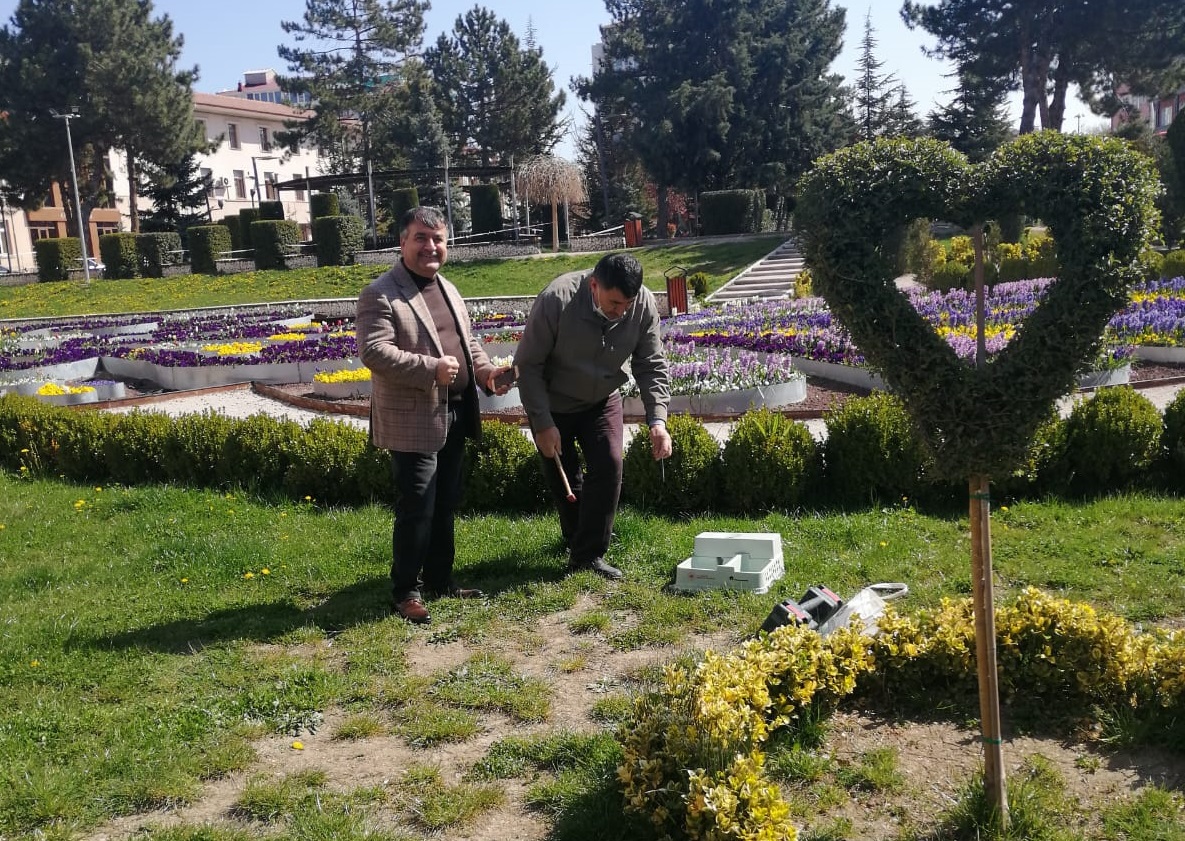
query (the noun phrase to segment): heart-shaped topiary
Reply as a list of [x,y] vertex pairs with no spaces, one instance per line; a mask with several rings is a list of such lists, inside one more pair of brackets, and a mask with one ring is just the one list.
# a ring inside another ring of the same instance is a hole
[[[794,219],[816,288],[849,331],[866,358],[904,403],[932,454],[938,471],[950,478],[1005,475],[1021,463],[1038,425],[1051,415],[1055,401],[1072,390],[1076,374],[1096,352],[1107,321],[1125,302],[1129,287],[1139,276],[1135,257],[1148,242],[1156,217],[1158,182],[1149,161],[1121,141],[1043,132],[1022,137],[1000,148],[986,163],[974,166],[947,145],[933,140],[883,140],[858,144],[822,158],[802,180]],[[905,225],[918,217],[947,220],[967,227],[1018,212],[1043,219],[1056,244],[1061,274],[1010,343],[981,369],[962,360],[894,285],[897,248]]]

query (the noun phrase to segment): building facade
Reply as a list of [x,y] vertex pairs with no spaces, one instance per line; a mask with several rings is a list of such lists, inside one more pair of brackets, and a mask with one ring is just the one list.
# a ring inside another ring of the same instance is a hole
[[[256,72],[266,75],[266,85],[244,84],[238,90],[215,94],[194,93],[194,117],[210,141],[219,141],[214,152],[197,156],[201,172],[210,176],[213,184],[206,197],[206,213],[212,223],[268,200],[283,202],[285,217],[300,224],[304,240],[311,238],[311,219],[308,189],[277,191],[274,184],[322,174],[322,158],[315,148],[302,148],[294,154],[275,145],[275,134],[285,129],[285,123],[301,118],[305,112],[273,99],[274,71],[254,71],[246,76],[248,83]],[[28,272],[37,270],[32,244],[36,239],[67,236],[63,198],[55,186],[42,209],[26,211],[0,204],[0,266],[13,272]],[[98,254],[98,237],[107,233],[131,230],[130,200],[126,155],[113,149],[108,163],[113,174],[114,206],[91,211],[87,241],[87,254]],[[142,194],[137,199],[139,210],[151,206]]]
[[[1155,132],[1163,135],[1179,114],[1185,110],[1185,86],[1175,92],[1153,97],[1123,94],[1122,98],[1129,106],[1131,110]],[[1130,119],[1121,111],[1110,119],[1113,131],[1126,119]]]

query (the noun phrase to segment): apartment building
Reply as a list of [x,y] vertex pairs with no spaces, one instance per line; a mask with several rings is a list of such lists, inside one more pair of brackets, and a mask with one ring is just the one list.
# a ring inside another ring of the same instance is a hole
[[[299,223],[306,240],[312,237],[308,189],[276,191],[275,185],[321,174],[321,156],[315,148],[302,148],[294,154],[275,145],[276,132],[284,130],[286,122],[302,117],[304,111],[273,99],[274,71],[253,71],[245,76],[248,81],[264,73],[264,84],[243,84],[239,90],[214,94],[194,93],[194,118],[204,130],[207,139],[220,141],[214,152],[199,156],[200,171],[211,176],[213,186],[206,196],[207,216],[212,222],[268,200],[283,201],[285,217]],[[66,236],[66,215],[57,186],[41,210],[25,211],[6,205],[0,207],[0,269],[15,272],[34,271],[36,267],[32,244],[35,239]],[[126,155],[113,149],[109,162],[113,177],[115,207],[94,209],[90,215],[88,235],[88,254],[97,254],[99,236],[111,232],[131,230],[130,201]],[[138,195],[138,206],[143,210],[148,200]]]
[[[1141,119],[1145,122],[1158,134],[1164,134],[1174,120],[1185,108],[1185,86],[1175,92],[1153,97],[1122,94],[1123,99]],[[1121,112],[1111,118],[1111,126],[1114,131],[1127,117]]]

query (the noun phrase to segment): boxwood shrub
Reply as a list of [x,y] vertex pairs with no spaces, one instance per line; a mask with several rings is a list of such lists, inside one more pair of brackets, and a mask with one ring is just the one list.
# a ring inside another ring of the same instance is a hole
[[699,421],[686,415],[671,415],[666,425],[673,442],[673,455],[662,462],[654,460],[648,430],[641,427],[629,443],[624,456],[623,499],[645,510],[675,516],[693,515],[712,510],[716,500],[720,461],[720,448],[715,440]]
[[253,244],[255,267],[260,270],[288,268],[288,260],[297,253],[300,240],[300,229],[298,223],[293,220],[262,220],[251,223],[251,240]]
[[536,448],[517,426],[496,421],[483,421],[481,442],[468,441],[462,508],[468,511],[536,512],[544,508],[549,497]]
[[190,248],[191,267],[194,274],[216,275],[218,272],[216,260],[225,253],[233,250],[230,229],[223,224],[204,226],[195,226],[188,229]]
[[335,266],[354,265],[356,258],[356,254],[364,248],[365,238],[365,226],[361,217],[350,215],[319,216],[313,220],[313,234],[318,266]]
[[821,464],[819,449],[810,432],[805,426],[771,410],[764,409],[747,412],[736,423],[722,451],[720,508],[741,513],[755,513],[771,511],[789,511],[797,508],[806,501],[809,490],[817,482]]
[[340,209],[338,197],[335,193],[319,192],[310,194],[310,210],[312,219],[316,219],[324,216],[336,216],[340,214]]
[[153,232],[136,235],[136,247],[142,276],[152,278],[163,277],[165,266],[176,265],[181,262],[182,241],[179,232]]
[[104,274],[107,279],[128,279],[138,277],[140,273],[140,261],[137,246],[137,235],[133,233],[117,232],[99,236],[99,247],[100,257],[105,267]]
[[922,487],[926,454],[901,400],[883,391],[850,399],[841,406],[825,413],[827,436],[823,446],[824,472],[828,495],[836,504],[862,506],[879,503],[899,501],[902,497],[914,497]]
[[1102,389],[1095,396],[1076,405],[1065,422],[1065,437],[1057,463],[1053,466],[1054,478],[1061,491],[1077,496],[1091,496],[1112,491],[1124,490],[1148,482],[1159,459],[1163,426],[1162,416],[1149,400],[1128,385]]
[[74,237],[40,239],[33,242],[38,271],[39,280],[43,282],[65,280],[69,279],[69,270],[81,265],[81,241]]

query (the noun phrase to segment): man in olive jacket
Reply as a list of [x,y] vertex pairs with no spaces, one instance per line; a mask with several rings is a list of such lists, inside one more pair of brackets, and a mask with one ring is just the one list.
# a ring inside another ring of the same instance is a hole
[[460,497],[465,437],[480,437],[480,414],[477,395],[478,383],[489,393],[497,393],[492,378],[503,369],[494,366],[477,338],[473,337],[465,305],[455,286],[438,274],[447,257],[447,223],[436,208],[418,207],[407,211],[400,224],[400,261],[364,289],[357,303],[356,342],[361,362],[372,371],[370,434],[374,446],[392,451],[392,472],[395,489],[392,578],[394,611],[408,621],[423,624],[431,620],[424,600],[436,596],[482,598],[481,591],[457,585],[452,576],[455,555],[454,512]]
[[[588,570],[613,581],[622,578],[622,571],[605,561],[622,486],[624,433],[622,399],[618,390],[628,379],[622,367],[628,363],[640,389],[654,459],[669,458],[673,446],[666,425],[669,396],[669,379],[655,296],[643,286],[643,268],[632,255],[619,253],[602,256],[591,273],[562,275],[547,286],[533,304],[515,357],[522,400],[559,516],[562,534],[569,551],[569,571]],[[570,483],[571,497],[564,483],[565,476]]]

